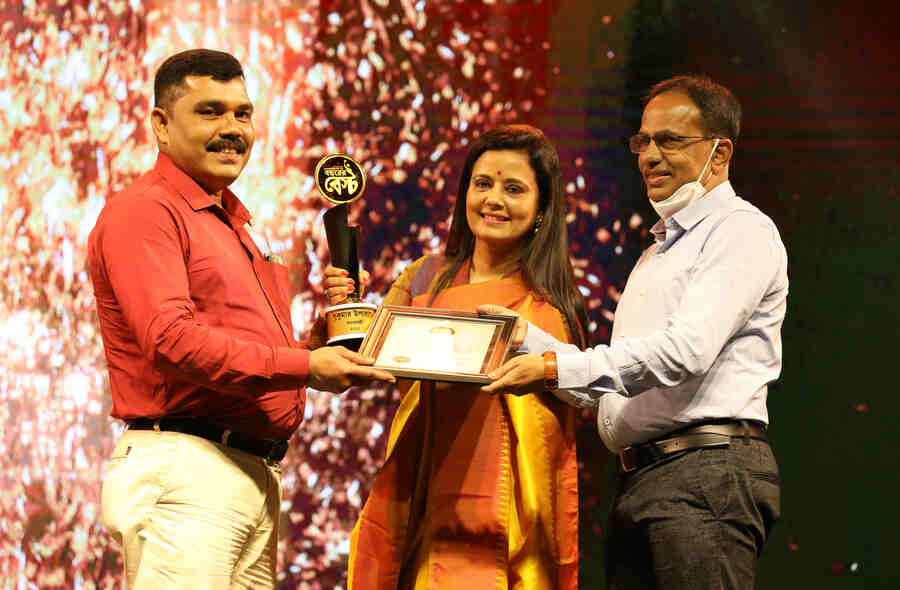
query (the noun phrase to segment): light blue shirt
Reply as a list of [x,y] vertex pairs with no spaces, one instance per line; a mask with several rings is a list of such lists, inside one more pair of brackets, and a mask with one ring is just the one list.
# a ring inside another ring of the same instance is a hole
[[560,385],[555,395],[576,406],[596,408],[599,434],[612,452],[663,435],[692,422],[715,418],[751,419],[768,424],[767,385],[779,377],[782,363],[781,326],[784,318],[788,288],[786,251],[773,221],[754,206],[737,196],[729,182],[725,182],[651,229],[657,241],[639,257],[616,308],[611,343],[583,351],[560,342],[531,324],[523,346],[528,352],[556,351]]

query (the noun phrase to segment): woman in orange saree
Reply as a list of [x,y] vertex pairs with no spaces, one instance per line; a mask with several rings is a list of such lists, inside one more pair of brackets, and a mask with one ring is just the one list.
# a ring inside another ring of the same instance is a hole
[[[477,385],[410,382],[391,427],[385,464],[378,475],[352,534],[348,578],[349,590],[502,589],[528,590],[577,589],[578,551],[578,500],[574,409],[546,391],[514,396],[484,394]],[[584,346],[585,313],[569,261],[559,160],[554,148],[539,130],[526,126],[508,126],[489,131],[474,141],[465,163],[445,256],[424,257],[410,265],[392,287],[383,303],[471,311],[486,303],[508,307],[556,337]],[[325,281],[332,303],[338,302],[347,284],[340,270],[328,268]]]

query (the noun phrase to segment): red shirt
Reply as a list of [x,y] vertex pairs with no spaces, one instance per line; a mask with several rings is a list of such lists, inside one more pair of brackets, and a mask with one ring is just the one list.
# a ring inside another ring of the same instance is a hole
[[159,155],[156,166],[107,202],[89,238],[88,260],[108,366],[113,403],[111,415],[118,418],[193,417],[263,438],[288,439],[302,419],[305,401],[304,384],[308,374],[309,351],[294,339],[290,320],[287,267],[266,261],[243,226],[251,216],[232,192],[223,190],[222,207],[164,154]]

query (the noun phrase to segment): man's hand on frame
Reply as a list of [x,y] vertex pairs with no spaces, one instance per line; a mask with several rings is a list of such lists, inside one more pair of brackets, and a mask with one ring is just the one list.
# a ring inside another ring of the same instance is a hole
[[385,371],[371,367],[374,360],[340,346],[323,346],[310,352],[309,363],[309,377],[307,385],[319,390],[340,393],[352,386],[366,385],[373,381],[378,381],[394,383],[395,379],[391,374]]
[[542,356],[537,354],[527,354],[514,357],[487,375],[492,379],[492,383],[481,388],[484,393],[521,395],[525,394],[544,391],[544,360]]

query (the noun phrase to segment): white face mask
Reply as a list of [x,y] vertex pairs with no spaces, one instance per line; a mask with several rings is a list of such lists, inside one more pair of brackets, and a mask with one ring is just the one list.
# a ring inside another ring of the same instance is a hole
[[662,219],[666,219],[682,209],[701,196],[705,194],[706,190],[701,182],[713,155],[721,139],[716,139],[714,145],[704,166],[697,180],[681,185],[672,195],[658,202],[649,199],[651,204]]

